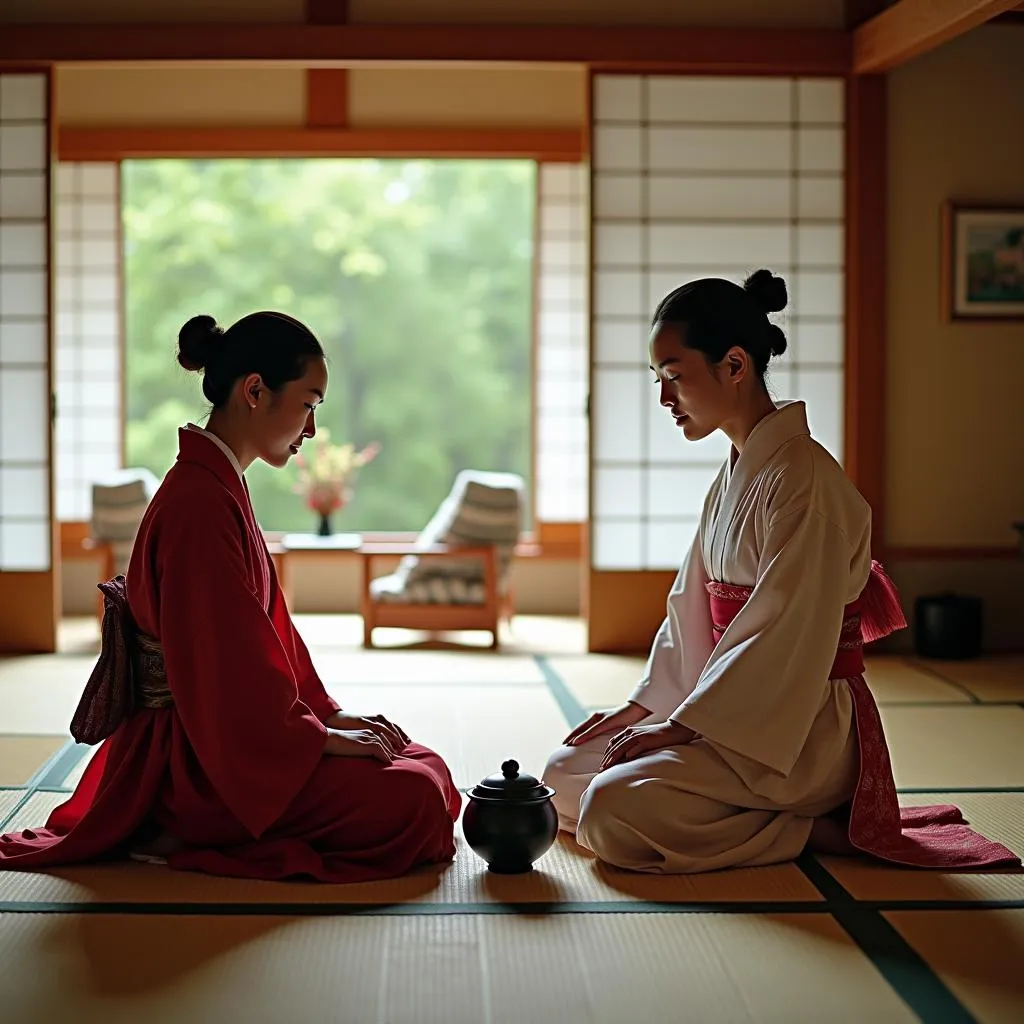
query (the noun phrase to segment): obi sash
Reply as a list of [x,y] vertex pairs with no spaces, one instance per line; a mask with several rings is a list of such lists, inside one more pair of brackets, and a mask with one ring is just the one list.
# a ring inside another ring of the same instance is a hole
[[[907,626],[896,588],[879,563],[873,560],[867,584],[859,597],[844,608],[837,650],[827,678],[848,681],[854,709],[860,759],[859,778],[849,807],[848,833],[851,844],[863,853],[900,865],[945,870],[1021,867],[1021,860],[1009,849],[970,830],[959,809],[951,805],[900,808],[882,723],[875,700],[864,679],[864,644],[884,637]],[[715,642],[719,642],[754,590],[750,587],[713,582],[707,583]]]
[[159,642],[138,630],[128,607],[125,576],[121,575],[98,586],[104,597],[104,611],[101,630],[101,652],[72,720],[70,733],[78,743],[97,744],[109,736],[138,708],[157,709],[172,707],[174,702],[167,682],[162,649]]

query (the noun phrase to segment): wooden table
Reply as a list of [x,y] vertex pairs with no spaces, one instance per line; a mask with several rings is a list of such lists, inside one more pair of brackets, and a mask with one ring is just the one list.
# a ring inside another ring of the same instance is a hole
[[278,570],[280,585],[291,610],[293,606],[292,583],[290,568],[291,556],[295,555],[329,557],[354,557],[358,555],[363,543],[363,535],[356,533],[340,533],[327,536],[301,533],[290,533],[282,536],[272,548]]

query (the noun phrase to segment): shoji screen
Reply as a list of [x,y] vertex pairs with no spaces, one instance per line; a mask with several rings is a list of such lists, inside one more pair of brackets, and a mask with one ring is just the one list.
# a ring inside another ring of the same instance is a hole
[[56,328],[55,332],[57,517],[62,521],[90,519],[92,482],[121,467],[122,395],[119,166],[115,163],[60,163],[57,167],[56,237]]
[[49,234],[48,211],[49,174],[48,77],[43,73],[0,73],[0,572],[48,572],[51,568],[51,494],[50,451],[51,393],[49,361]]
[[587,166],[579,164],[542,163],[538,175],[538,260],[535,470],[535,513],[539,522],[582,522],[587,517],[587,481],[588,471],[586,397],[588,370],[587,280],[589,263],[587,253]]
[[777,320],[788,334],[789,351],[772,369],[769,385],[776,398],[806,400],[812,431],[838,458],[842,459],[843,399],[843,83],[838,80],[757,79],[595,75],[593,81],[593,224],[592,567],[598,570],[676,569],[692,537],[706,490],[729,448],[723,436],[688,444],[659,405],[645,350],[650,318],[657,303],[670,289],[691,279],[714,275],[739,282],[763,265],[788,279],[789,309]]

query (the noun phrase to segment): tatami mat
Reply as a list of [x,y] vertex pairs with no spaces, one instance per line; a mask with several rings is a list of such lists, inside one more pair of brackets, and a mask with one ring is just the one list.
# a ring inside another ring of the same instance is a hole
[[921,663],[935,673],[964,687],[983,701],[1024,701],[1024,655],[991,657],[976,660],[954,661],[930,661]]
[[[582,706],[589,709],[612,706],[626,700],[643,673],[646,658],[609,655],[587,655],[583,656],[552,656],[547,659],[550,666],[559,675]],[[970,703],[970,696],[955,686],[923,668],[896,657],[872,657],[867,662],[866,679],[877,701],[881,704],[936,703]]]
[[1024,709],[1013,706],[952,706],[942,707],[882,706],[881,711],[898,787],[927,789],[960,788],[990,788],[1024,786]]
[[20,789],[12,789],[10,790],[0,790],[0,825],[4,822],[24,795],[25,791]]
[[362,714],[383,713],[403,728],[412,738],[439,752],[448,763],[459,787],[475,786],[483,777],[499,772],[504,759],[518,760],[522,771],[540,777],[551,752],[560,744],[567,730],[566,721],[546,687],[521,686],[412,686],[331,685],[329,690],[344,707]]
[[0,726],[5,734],[67,735],[72,717],[96,662],[96,656],[43,655],[0,659]]
[[0,980],[6,1015],[22,1024],[72,1020],[79,1024],[166,1024],[244,1021],[248,1023],[386,1021],[390,1024],[520,1024],[524,1021],[617,1024],[627,1020],[733,1022],[909,1022],[916,1019],[862,954],[829,917],[654,915],[532,917],[306,918],[225,918],[13,915],[0,920]]
[[923,669],[897,657],[872,657],[866,660],[865,678],[878,704],[901,703],[924,703],[935,702],[970,703],[970,697],[962,691]]
[[[857,858],[831,857],[822,859],[823,864],[855,899],[870,901],[959,901],[1024,900],[1024,873],[951,873],[890,867],[881,863]],[[959,807],[972,827],[990,839],[1003,843],[1019,855],[1024,856],[1024,793],[980,793],[962,794],[936,792],[901,796],[903,805],[953,804]]]
[[987,910],[983,912],[923,912],[901,911],[884,915],[939,976],[975,1019],[983,1024],[1017,1024],[1024,1016],[1024,910]]
[[66,742],[62,735],[48,736],[26,735],[0,735],[0,786],[18,786],[28,782]]
[[[121,902],[142,903],[373,904],[414,903],[447,904],[514,903],[618,903],[629,902],[690,903],[819,901],[822,897],[794,864],[693,876],[658,877],[621,872],[599,864],[592,855],[563,834],[530,874],[515,876],[493,875],[462,839],[460,819],[458,856],[451,865],[427,868],[401,879],[344,886],[314,885],[300,882],[274,883],[219,878],[129,862],[62,869],[48,873],[0,872],[0,903],[42,903]],[[42,825],[54,807],[66,799],[66,794],[38,793],[7,823],[7,832]]]
[[581,706],[590,709],[614,706],[626,700],[642,675],[646,659],[635,657],[591,654],[583,656],[552,656],[547,658],[547,662],[563,681]]
[[507,684],[543,684],[544,679],[533,657],[524,655],[496,656],[488,653],[464,652],[457,655],[440,651],[406,651],[402,650],[340,651],[324,648],[313,652],[314,663],[321,678],[336,687],[348,683],[426,685],[469,683],[482,685]]

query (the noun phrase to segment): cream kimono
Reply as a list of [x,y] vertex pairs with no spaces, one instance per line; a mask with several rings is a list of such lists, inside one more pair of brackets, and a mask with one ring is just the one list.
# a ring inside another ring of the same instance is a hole
[[[555,799],[563,828],[576,831],[578,841],[610,864],[639,871],[681,873],[781,862],[799,855],[809,836],[813,819],[850,800],[858,778],[859,761],[853,702],[846,681],[829,681],[846,605],[860,596],[870,573],[870,509],[832,457],[810,437],[803,403],[788,403],[758,423],[740,454],[724,466],[707,496],[697,538],[668,596],[666,618],[655,639],[645,673],[630,699],[652,712],[643,724],[674,719],[699,733],[692,743],[659,751],[595,774],[610,738],[606,735],[577,748],[562,747],[550,760],[544,779],[558,791]],[[752,587],[754,591],[715,645],[706,582]]]

